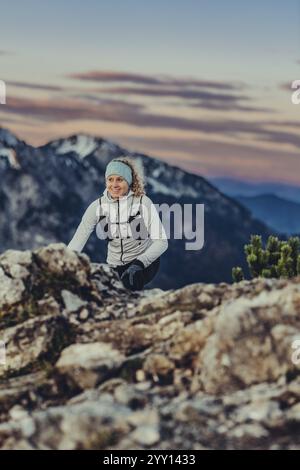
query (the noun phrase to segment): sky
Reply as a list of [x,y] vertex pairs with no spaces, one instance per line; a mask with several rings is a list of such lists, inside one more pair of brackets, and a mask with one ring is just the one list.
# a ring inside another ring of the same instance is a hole
[[0,126],[7,128],[32,145],[41,145],[51,140],[79,133],[86,133],[108,139],[133,151],[145,153],[205,177],[227,177],[251,181],[274,181],[300,185],[300,106],[292,103],[292,82],[300,79],[300,0],[254,0],[250,2],[215,0],[154,0],[147,2],[132,0],[84,0],[53,0],[48,2],[33,0],[0,1],[0,78],[6,85],[6,104],[0,104]]

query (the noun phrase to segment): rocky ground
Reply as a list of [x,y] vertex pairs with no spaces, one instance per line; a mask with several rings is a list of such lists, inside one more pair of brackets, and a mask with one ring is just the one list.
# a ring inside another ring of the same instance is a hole
[[115,273],[105,264],[91,263],[87,255],[74,253],[61,243],[46,246],[33,251],[8,250],[0,256],[0,340],[6,344],[6,365],[0,365],[0,449],[300,449],[300,366],[293,357],[292,342],[300,337],[300,279],[284,280],[258,279],[231,285],[195,283],[176,290],[163,291],[159,289],[131,292],[125,289]]

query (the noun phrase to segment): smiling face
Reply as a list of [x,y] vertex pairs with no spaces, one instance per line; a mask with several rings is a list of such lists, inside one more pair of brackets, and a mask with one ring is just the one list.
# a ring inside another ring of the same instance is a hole
[[128,192],[129,186],[126,180],[122,177],[118,175],[110,175],[110,176],[106,178],[106,186],[108,191],[113,199],[116,199],[124,195]]

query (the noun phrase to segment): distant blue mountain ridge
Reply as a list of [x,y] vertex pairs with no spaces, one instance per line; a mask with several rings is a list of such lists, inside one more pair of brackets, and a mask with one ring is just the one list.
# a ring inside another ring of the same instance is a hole
[[246,196],[248,197],[268,194],[272,194],[289,201],[300,203],[300,185],[296,185],[279,182],[252,182],[230,178],[213,177],[211,178],[207,177],[207,179],[217,187],[221,191],[225,194],[235,197],[238,196]]

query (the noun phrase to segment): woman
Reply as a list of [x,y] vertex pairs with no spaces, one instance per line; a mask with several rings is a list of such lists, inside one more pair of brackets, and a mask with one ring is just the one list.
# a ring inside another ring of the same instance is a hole
[[106,187],[102,196],[91,203],[85,212],[79,225],[68,247],[80,253],[96,225],[99,238],[108,238],[107,264],[117,271],[125,287],[131,290],[142,290],[145,284],[149,283],[155,276],[159,268],[161,255],[168,247],[168,242],[165,231],[153,202],[145,193],[142,168],[139,172],[134,161],[125,157],[112,160],[107,164],[105,175]]

